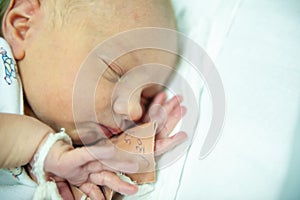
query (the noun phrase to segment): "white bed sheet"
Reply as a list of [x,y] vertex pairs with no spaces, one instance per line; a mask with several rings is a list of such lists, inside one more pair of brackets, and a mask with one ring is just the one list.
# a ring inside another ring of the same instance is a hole
[[[182,73],[191,84],[198,82],[194,90],[200,101],[200,118],[195,140],[187,154],[165,169],[159,170],[157,183],[153,187],[153,191],[140,198],[144,199],[179,200],[192,199],[218,200],[231,199],[267,200],[280,199],[300,199],[299,185],[300,181],[300,124],[300,1],[294,0],[172,0],[175,7],[176,15],[179,20],[179,29],[205,49],[215,63],[222,78],[226,95],[226,118],[221,138],[210,155],[203,160],[199,160],[200,150],[208,130],[212,114],[212,108],[210,96],[206,88],[202,89],[202,82],[183,66]],[[125,199],[135,199],[129,197]]]
[[[242,1],[235,1],[233,6],[228,5],[227,1],[217,1],[213,6],[216,10],[223,6],[223,12],[216,13],[211,21],[212,26],[205,29],[210,35],[201,42],[215,61],[223,80],[226,96],[226,118],[222,136],[213,152],[203,160],[198,159],[201,146],[208,127],[211,114],[210,99],[206,89],[202,96],[200,122],[203,126],[199,130],[197,137],[190,150],[184,168],[177,191],[176,199],[265,199],[300,199],[299,187],[300,183],[300,176],[298,170],[300,166],[300,79],[300,2],[295,0],[275,0],[271,1],[246,0]],[[195,27],[189,25],[191,33],[196,38],[203,33]],[[212,5],[210,1],[201,1],[202,5],[194,1],[192,8],[196,10],[198,6]],[[200,11],[198,19],[203,16]]]

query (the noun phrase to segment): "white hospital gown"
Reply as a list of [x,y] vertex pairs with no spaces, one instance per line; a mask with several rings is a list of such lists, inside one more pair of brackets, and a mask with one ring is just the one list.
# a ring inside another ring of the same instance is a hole
[[[23,102],[22,87],[20,79],[18,75],[16,65],[14,60],[12,54],[11,50],[8,45],[4,39],[0,37],[0,112],[3,113],[19,114],[23,115]],[[0,200],[12,199],[23,200],[32,199],[37,185],[28,175],[25,169],[22,166],[10,169],[0,169]]]

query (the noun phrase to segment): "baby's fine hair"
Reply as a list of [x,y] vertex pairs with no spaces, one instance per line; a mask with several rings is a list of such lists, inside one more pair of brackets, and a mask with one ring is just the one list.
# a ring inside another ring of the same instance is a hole
[[[93,7],[93,6],[96,1],[94,0],[46,0],[47,2],[47,6],[48,6],[45,10],[46,12],[47,10],[50,15],[50,24],[48,25],[52,25],[52,27],[59,25],[63,25],[64,22],[67,17],[68,16],[74,11],[76,12],[79,7],[81,11],[84,8]],[[3,20],[4,15],[10,4],[12,0],[0,0],[0,36],[4,37],[3,36],[3,32],[2,28]],[[40,3],[43,0],[39,0]]]
[[1,21],[0,26],[1,24],[0,29],[0,36],[4,37],[3,36],[2,29],[2,25],[3,17],[11,1],[12,0],[0,0],[0,23]]

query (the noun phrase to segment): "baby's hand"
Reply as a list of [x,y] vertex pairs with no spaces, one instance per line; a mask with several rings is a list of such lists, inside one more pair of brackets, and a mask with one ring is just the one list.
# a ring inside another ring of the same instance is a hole
[[[87,147],[74,148],[62,141],[59,141],[54,144],[46,158],[44,168],[48,176],[54,178],[56,181],[59,176],[59,179],[65,179],[72,185],[78,186],[80,190],[93,199],[105,199],[98,185],[107,186],[120,193],[129,194],[133,194],[137,192],[137,187],[121,180],[114,172],[134,173],[138,170],[138,166],[135,164],[127,162],[120,162],[113,159],[115,150],[112,146],[102,141],[95,145]],[[58,185],[60,191],[62,192],[66,191]],[[114,166],[114,169],[108,166]],[[61,185],[65,187],[65,184]]]
[[181,143],[187,138],[187,134],[181,131],[170,137],[169,136],[177,124],[186,113],[186,108],[180,105],[182,101],[182,96],[174,96],[171,100],[166,101],[166,92],[162,92],[157,94],[154,99],[150,106],[147,114],[144,121],[155,120],[158,124],[157,132],[155,139],[155,154],[160,155],[166,152]]

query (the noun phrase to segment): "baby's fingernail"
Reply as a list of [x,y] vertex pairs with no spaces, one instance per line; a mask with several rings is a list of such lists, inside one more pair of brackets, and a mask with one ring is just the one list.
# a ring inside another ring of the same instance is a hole
[[127,189],[123,188],[125,189],[120,193],[126,195],[131,195],[135,194],[138,190],[138,186],[136,185],[132,185],[132,184],[129,186],[125,188]]
[[131,194],[136,194],[134,193],[138,192],[138,186],[136,185],[132,185],[131,191],[130,189]]
[[176,97],[179,102],[181,103],[183,101],[183,97],[181,95],[177,95]]
[[182,106],[179,107],[178,106],[174,112],[174,117],[179,118],[183,117],[186,113],[187,110],[186,107]]
[[155,102],[159,102],[163,101],[166,97],[166,93],[164,92],[160,93],[155,97]]

